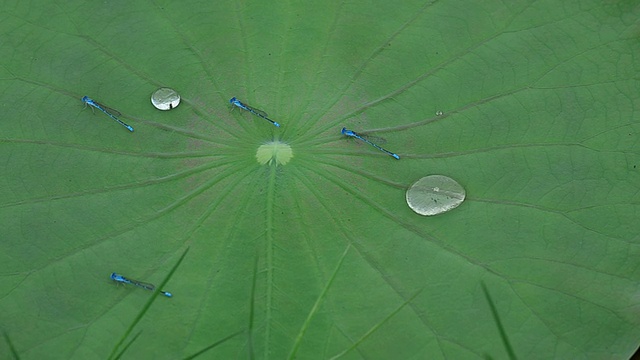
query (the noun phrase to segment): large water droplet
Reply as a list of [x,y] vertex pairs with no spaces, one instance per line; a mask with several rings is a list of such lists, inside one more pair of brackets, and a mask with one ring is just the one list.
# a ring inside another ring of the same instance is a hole
[[180,95],[174,90],[170,88],[160,88],[152,94],[151,101],[154,107],[160,110],[170,110],[178,106],[180,102]]
[[446,176],[440,175],[430,175],[420,179],[411,186],[406,193],[406,201],[410,208],[415,212],[421,215],[430,216],[440,214],[451,210],[457,207],[464,201],[466,194],[464,188],[454,180]]

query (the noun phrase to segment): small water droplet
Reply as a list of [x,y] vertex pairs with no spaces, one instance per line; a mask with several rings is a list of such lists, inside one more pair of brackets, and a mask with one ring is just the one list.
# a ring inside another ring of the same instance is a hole
[[443,115],[443,112],[439,110],[437,112],[436,110],[436,115],[439,116]]
[[440,175],[430,175],[420,179],[409,188],[406,193],[406,200],[409,207],[415,212],[421,215],[430,216],[447,212],[459,206],[464,200],[466,196],[464,188],[454,180],[446,176]]
[[170,110],[176,108],[179,104],[181,99],[179,94],[174,90],[170,88],[160,88],[151,95],[151,101],[154,107],[160,110]]

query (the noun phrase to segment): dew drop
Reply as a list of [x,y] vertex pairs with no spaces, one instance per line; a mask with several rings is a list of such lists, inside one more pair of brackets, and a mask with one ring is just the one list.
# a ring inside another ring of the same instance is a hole
[[179,104],[181,99],[179,94],[174,90],[170,88],[160,88],[153,93],[151,97],[151,101],[154,107],[160,110],[170,110],[176,108]]
[[456,181],[446,176],[440,175],[429,175],[418,180],[406,191],[406,200],[409,207],[415,212],[421,215],[430,216],[447,212],[457,207],[464,201],[466,194],[464,188]]

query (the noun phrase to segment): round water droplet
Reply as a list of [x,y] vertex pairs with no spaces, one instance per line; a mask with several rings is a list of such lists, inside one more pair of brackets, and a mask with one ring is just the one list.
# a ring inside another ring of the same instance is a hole
[[411,186],[406,193],[406,200],[409,207],[415,212],[421,215],[430,216],[440,214],[451,210],[457,207],[464,201],[466,194],[464,188],[454,180],[448,177],[440,175],[430,175],[420,179]]
[[170,110],[177,107],[180,102],[180,95],[174,90],[170,88],[160,88],[153,93],[151,97],[151,101],[154,107],[160,110]]

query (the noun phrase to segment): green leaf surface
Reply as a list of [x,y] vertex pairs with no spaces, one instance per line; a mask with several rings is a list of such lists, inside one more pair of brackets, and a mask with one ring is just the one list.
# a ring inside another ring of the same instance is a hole
[[[346,1],[342,2],[186,1],[5,2],[0,15],[0,182],[0,326],[21,358],[106,359],[153,293],[131,286],[118,286],[109,279],[111,271],[159,285],[187,247],[191,249],[164,289],[175,297],[158,297],[134,328],[123,358],[231,358],[370,359],[505,358],[504,333],[518,358],[629,358],[640,341],[640,169],[640,81],[640,8],[637,1]],[[467,201],[451,212],[433,217],[418,216],[405,204],[405,191],[416,179],[433,174],[447,175],[466,187]],[[150,93],[165,85],[182,94],[181,106],[165,113],[151,107]],[[402,156],[399,161],[363,143],[340,135],[342,126],[386,138],[384,147]],[[131,133],[101,112],[84,109],[80,98],[86,95],[120,111],[136,132]],[[282,128],[242,110],[229,111],[232,96],[267,112]],[[256,161],[258,146],[276,141],[269,149],[278,158],[290,147],[293,157],[286,163]],[[0,358],[11,358],[13,349],[0,345]],[[481,284],[491,293],[491,306]]]

